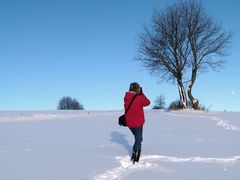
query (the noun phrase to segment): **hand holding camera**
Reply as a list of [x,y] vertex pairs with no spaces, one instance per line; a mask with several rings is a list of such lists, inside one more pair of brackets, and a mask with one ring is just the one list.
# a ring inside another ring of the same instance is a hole
[[142,88],[141,86],[139,89],[139,94],[141,95],[143,93]]

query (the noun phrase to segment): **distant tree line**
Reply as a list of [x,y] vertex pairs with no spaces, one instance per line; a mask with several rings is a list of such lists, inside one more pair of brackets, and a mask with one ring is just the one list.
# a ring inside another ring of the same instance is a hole
[[83,110],[84,108],[82,104],[78,102],[75,98],[71,98],[70,96],[64,96],[64,97],[60,99],[58,105],[57,109],[60,110]]

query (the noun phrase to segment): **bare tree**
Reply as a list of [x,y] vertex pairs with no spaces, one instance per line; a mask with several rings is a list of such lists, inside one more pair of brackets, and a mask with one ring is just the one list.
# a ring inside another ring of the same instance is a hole
[[[193,1],[184,1],[168,7],[163,11],[154,10],[152,24],[144,29],[144,32],[139,37],[139,56],[136,58],[141,61],[146,68],[154,75],[158,76],[162,82],[168,82],[177,83],[180,100],[180,108],[187,108],[187,101],[184,83],[189,83],[188,90],[188,95],[195,109],[197,109],[198,101],[192,95],[192,88],[196,80],[197,74],[205,70],[209,67],[215,70],[223,64],[223,59],[210,58],[214,55],[223,56],[226,48],[230,41],[231,35],[223,31],[221,27],[214,22],[211,18],[207,16],[201,4]],[[189,73],[192,76],[189,78]]]
[[165,97],[162,95],[161,95],[157,97],[155,101],[155,106],[154,104],[153,109],[164,109],[166,104]]
[[61,110],[82,110],[84,109],[83,105],[79,103],[76,99],[72,99],[72,98],[68,96],[64,96],[64,97],[60,99],[58,106],[58,109]]
[[155,75],[159,76],[161,81],[176,83],[177,82],[179,93],[180,99],[180,103],[182,108],[186,108],[186,101],[187,101],[184,87],[183,74],[187,61],[187,59],[190,54],[190,46],[186,39],[186,28],[184,28],[182,19],[180,15],[181,13],[178,9],[177,6],[169,7],[164,11],[160,11],[154,10],[153,21],[149,28],[145,27],[144,33],[140,34],[139,54],[138,58],[151,73]]
[[180,7],[182,10],[183,17],[187,31],[187,41],[189,42],[191,49],[191,55],[188,60],[191,68],[191,75],[187,92],[188,92],[188,96],[191,102],[194,109],[199,109],[199,101],[193,97],[192,93],[192,89],[197,78],[198,73],[207,71],[209,68],[216,71],[221,69],[226,62],[224,58],[227,54],[227,50],[231,42],[232,37],[232,33],[228,33],[224,31],[222,27],[214,21],[211,17],[207,16],[202,5],[194,1],[186,1],[182,3],[181,2]]

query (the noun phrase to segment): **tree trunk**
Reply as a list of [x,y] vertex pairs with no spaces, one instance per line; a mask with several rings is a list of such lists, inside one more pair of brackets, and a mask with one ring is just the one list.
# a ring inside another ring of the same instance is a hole
[[199,110],[199,101],[193,97],[192,93],[192,89],[196,79],[197,75],[197,71],[195,68],[192,72],[192,76],[188,89],[188,96],[191,102],[193,109],[198,110]]
[[180,107],[178,108],[182,109],[186,109],[187,107],[187,101],[185,93],[185,89],[183,84],[182,81],[178,81],[178,87],[180,99],[180,104],[179,105]]

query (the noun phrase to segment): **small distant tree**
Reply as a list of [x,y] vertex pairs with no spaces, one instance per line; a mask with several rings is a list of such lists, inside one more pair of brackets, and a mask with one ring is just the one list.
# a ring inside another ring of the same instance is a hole
[[161,95],[157,97],[155,101],[155,106],[154,104],[153,109],[164,109],[166,104],[165,97],[162,95]]
[[82,110],[84,109],[83,105],[78,102],[75,98],[73,99],[69,96],[64,96],[64,97],[60,99],[57,109],[60,110]]

